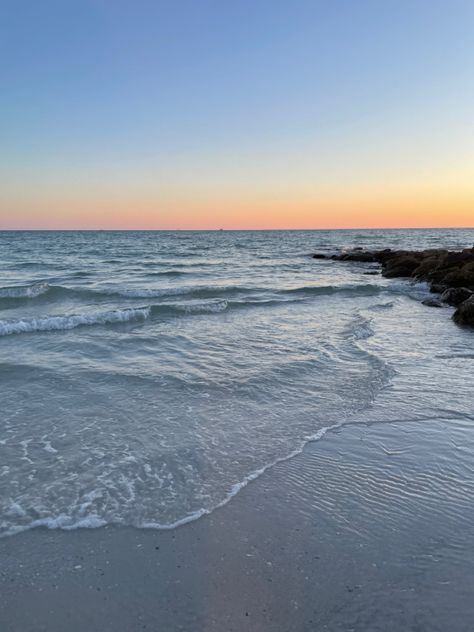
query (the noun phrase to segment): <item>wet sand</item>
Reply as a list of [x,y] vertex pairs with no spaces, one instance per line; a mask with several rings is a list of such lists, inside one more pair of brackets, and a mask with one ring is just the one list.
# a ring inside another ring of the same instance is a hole
[[132,632],[136,630],[171,631],[301,631],[305,630],[352,631],[471,631],[474,618],[474,435],[470,420],[444,419],[384,424],[355,424],[327,433],[323,439],[307,446],[303,454],[273,467],[237,495],[228,505],[197,521],[168,532],[114,527],[68,532],[39,529],[0,540],[0,631],[5,632]]

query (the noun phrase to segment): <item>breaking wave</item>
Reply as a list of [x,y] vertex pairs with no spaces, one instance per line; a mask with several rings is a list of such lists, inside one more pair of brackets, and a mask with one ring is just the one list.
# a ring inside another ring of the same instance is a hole
[[150,313],[150,307],[123,309],[63,316],[48,316],[7,321],[6,320],[0,321],[0,336],[25,333],[44,332],[48,331],[73,329],[80,326],[100,324],[107,324],[146,319]]

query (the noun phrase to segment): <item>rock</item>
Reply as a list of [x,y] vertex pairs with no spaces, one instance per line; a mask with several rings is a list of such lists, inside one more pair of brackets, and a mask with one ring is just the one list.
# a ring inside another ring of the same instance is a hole
[[379,271],[375,270],[371,270],[363,273],[365,275],[379,275]]
[[369,251],[350,251],[336,257],[339,260],[344,261],[367,262],[376,262],[377,260],[375,254]]
[[443,278],[441,281],[450,287],[461,287],[474,288],[474,261],[470,261],[472,262],[466,263],[459,268],[452,267]]
[[433,256],[428,256],[423,259],[415,269],[412,274],[415,278],[423,279],[440,265],[440,257],[435,255]]
[[459,305],[452,317],[454,321],[458,324],[462,325],[466,325],[474,327],[474,296],[471,297]]
[[390,258],[385,265],[382,275],[388,278],[403,277],[409,277],[419,265],[419,260],[415,256],[409,255],[401,255],[403,256]]
[[327,255],[326,255],[322,253],[316,253],[312,255],[313,260],[314,259],[326,259],[328,258]]
[[448,272],[455,270],[457,268],[444,268],[440,265],[437,265],[423,275],[418,276],[418,280],[427,280],[434,284],[438,284],[446,286],[445,288],[449,287],[447,283],[444,282],[444,278]]
[[441,301],[435,298],[427,298],[422,301],[422,304],[426,306],[440,308],[444,307]]
[[384,250],[376,252],[375,254],[376,254],[377,261],[383,264],[397,253],[397,251],[393,251],[392,249],[384,249]]
[[446,285],[437,283],[432,283],[430,287],[430,292],[435,293],[442,293],[446,290],[448,289]]
[[443,261],[443,265],[446,267],[461,266],[472,261],[474,257],[474,248],[472,249],[465,249],[460,252],[447,252],[444,257]]
[[457,288],[449,288],[444,291],[441,296],[441,300],[453,306],[458,306],[469,298],[474,294],[471,290],[463,287]]

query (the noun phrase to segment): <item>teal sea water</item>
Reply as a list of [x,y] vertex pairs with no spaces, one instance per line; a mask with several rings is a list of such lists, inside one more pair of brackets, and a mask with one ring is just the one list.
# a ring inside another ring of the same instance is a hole
[[2,232],[0,240],[0,535],[10,535],[40,525],[67,529],[115,524],[166,529],[201,516],[229,501],[245,485],[275,463],[300,453],[306,443],[321,438],[328,428],[352,422],[455,418],[469,424],[473,419],[473,388],[474,334],[451,323],[451,308],[433,309],[419,303],[428,291],[426,285],[369,274],[374,265],[311,259],[311,252],[334,252],[358,246],[380,248],[466,247],[474,244],[474,230],[416,230],[220,232]]

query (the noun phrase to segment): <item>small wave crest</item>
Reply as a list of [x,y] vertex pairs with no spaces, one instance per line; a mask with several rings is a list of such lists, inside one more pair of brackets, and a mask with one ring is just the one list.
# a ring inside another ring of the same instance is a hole
[[[207,285],[182,285],[163,287],[140,288],[100,287],[70,287],[59,285],[51,285],[43,282],[25,286],[0,288],[0,300],[27,298],[32,299],[47,294],[52,299],[59,301],[65,298],[81,299],[90,301],[92,298],[109,300],[114,298],[129,299],[161,299],[165,300],[174,298],[186,300],[207,299],[217,301],[236,299],[249,300],[250,296],[261,295],[261,297],[282,299],[286,297],[301,300],[339,294],[352,297],[372,295],[377,295],[386,288],[373,284],[353,284],[320,286],[316,285],[307,285],[283,288],[236,285],[211,286]],[[193,312],[192,307],[186,311]]]
[[6,287],[0,288],[0,298],[34,298],[38,296],[42,295],[48,292],[50,289],[49,283],[42,282],[41,283],[37,283],[27,286],[18,286]]
[[108,297],[135,298],[166,298],[170,297],[209,298],[215,298],[219,297],[228,298],[233,296],[254,294],[269,293],[281,296],[301,296],[305,297],[330,295],[341,293],[351,295],[378,295],[383,288],[374,284],[346,284],[344,285],[329,285],[325,286],[309,285],[285,288],[231,285],[222,286],[192,285],[156,288],[118,288],[114,287],[108,288],[55,288],[69,292]]
[[230,306],[227,300],[216,300],[214,301],[187,303],[164,303],[152,305],[150,306],[151,312],[154,316],[165,315],[194,314],[219,313],[224,311]]
[[361,341],[366,340],[374,335],[374,331],[372,325],[371,320],[358,313],[352,322],[350,328],[347,329],[347,335],[355,341]]
[[81,326],[89,326],[99,324],[108,324],[147,319],[150,313],[150,307],[144,307],[142,308],[121,309],[63,316],[48,316],[33,318],[7,321],[5,320],[0,321],[0,336],[25,333],[42,332],[60,330],[69,330]]

